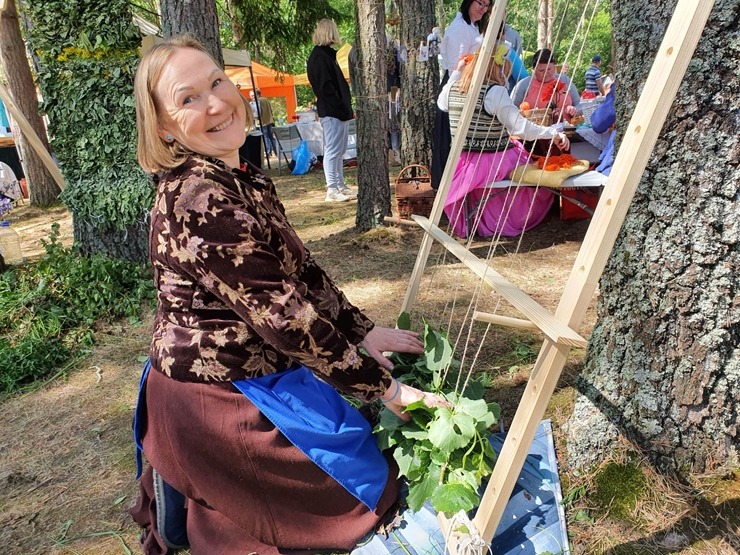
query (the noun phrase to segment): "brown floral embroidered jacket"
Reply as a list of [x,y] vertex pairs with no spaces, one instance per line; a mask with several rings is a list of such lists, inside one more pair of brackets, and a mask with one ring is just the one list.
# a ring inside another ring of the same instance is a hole
[[375,398],[390,385],[390,374],[357,347],[374,324],[346,299],[311,256],[288,221],[271,180],[251,166],[245,171],[228,169],[221,161],[192,154],[184,163],[160,176],[151,222],[150,247],[158,295],[158,305],[151,355],[153,367],[180,381],[221,382],[260,376],[303,364],[342,391],[367,400]]

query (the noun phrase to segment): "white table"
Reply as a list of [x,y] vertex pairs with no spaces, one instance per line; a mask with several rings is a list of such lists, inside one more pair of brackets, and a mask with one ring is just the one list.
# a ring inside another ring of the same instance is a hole
[[[316,156],[323,155],[323,130],[320,122],[298,122],[289,125],[296,127],[301,138],[307,142],[310,152]],[[356,158],[357,154],[357,138],[356,134],[350,134],[348,137],[347,151],[345,152],[344,159]]]

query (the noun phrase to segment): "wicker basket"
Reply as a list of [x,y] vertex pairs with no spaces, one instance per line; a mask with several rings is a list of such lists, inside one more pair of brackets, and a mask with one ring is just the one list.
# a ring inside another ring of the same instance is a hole
[[431,175],[429,170],[425,165],[413,164],[403,168],[395,179],[395,194],[399,217],[406,220],[413,214],[424,216],[430,216],[436,192],[431,186]]
[[552,111],[549,107],[545,109],[537,109],[523,110],[522,115],[531,122],[541,126],[548,126],[552,125]]

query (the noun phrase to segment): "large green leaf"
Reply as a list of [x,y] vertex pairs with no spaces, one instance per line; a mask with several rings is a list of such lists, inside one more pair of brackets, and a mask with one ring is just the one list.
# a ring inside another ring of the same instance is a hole
[[409,485],[409,493],[407,499],[408,504],[410,509],[416,512],[422,508],[427,499],[431,499],[435,490],[439,485],[439,480],[440,467],[436,466],[430,467],[428,471],[418,483]]
[[479,502],[479,498],[475,489],[466,484],[458,483],[447,483],[435,488],[431,497],[431,501],[435,510],[443,513],[447,516],[451,516],[461,510],[466,512],[474,508]]
[[450,453],[467,445],[474,434],[475,430],[475,424],[469,416],[462,414],[455,415],[448,409],[442,408],[437,411],[437,418],[433,421],[429,427],[429,441],[437,448],[447,453]]

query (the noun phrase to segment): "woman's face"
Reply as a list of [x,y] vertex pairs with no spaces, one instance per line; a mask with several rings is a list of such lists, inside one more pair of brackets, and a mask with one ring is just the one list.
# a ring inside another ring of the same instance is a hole
[[471,23],[476,23],[481,20],[483,16],[487,13],[491,5],[490,0],[473,0],[469,6],[468,11],[468,15]]
[[243,100],[237,89],[220,68],[205,53],[189,48],[180,48],[172,54],[154,90],[154,96],[160,111],[159,134],[168,143],[168,135],[189,150],[220,159],[232,168],[239,165],[238,149],[244,143],[246,114]]
[[544,82],[548,82],[554,79],[555,75],[555,64],[551,62],[547,63],[541,63],[537,64],[534,70],[534,77],[537,81]]

